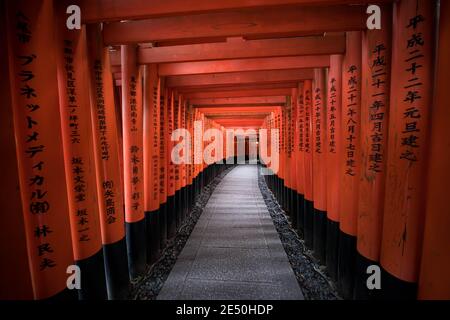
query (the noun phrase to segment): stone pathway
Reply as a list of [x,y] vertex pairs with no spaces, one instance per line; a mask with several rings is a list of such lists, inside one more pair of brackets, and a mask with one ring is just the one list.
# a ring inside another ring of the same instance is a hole
[[273,300],[302,300],[303,296],[258,187],[257,165],[240,165],[231,171],[220,183],[211,196],[203,213],[157,298],[161,300],[258,300],[262,299]]

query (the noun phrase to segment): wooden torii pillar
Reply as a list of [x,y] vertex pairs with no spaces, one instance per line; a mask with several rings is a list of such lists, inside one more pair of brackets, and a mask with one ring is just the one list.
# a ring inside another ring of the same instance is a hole
[[354,299],[364,299],[375,298],[379,290],[369,290],[367,286],[368,275],[367,270],[369,266],[379,266],[379,260],[381,247],[382,227],[384,205],[387,152],[387,144],[390,138],[388,131],[389,126],[391,62],[392,5],[382,9],[382,30],[368,30],[363,32],[362,53],[362,80],[361,123],[361,177],[359,187],[359,202],[358,207],[356,267]]
[[313,138],[312,117],[313,105],[312,80],[305,80],[303,86],[304,116],[303,115],[304,123],[304,169],[304,174],[303,174],[305,186],[304,203],[304,215],[303,224],[305,245],[309,248],[313,249],[313,218],[314,211],[313,180]]
[[143,87],[144,129],[143,145],[144,149],[144,188],[146,225],[147,245],[147,264],[153,264],[160,257],[160,237],[159,222],[160,218],[159,187],[159,170],[160,166],[159,151],[160,140],[159,136],[160,132],[160,121],[159,116],[160,110],[159,103],[159,98],[160,80],[157,73],[156,65],[145,65],[143,73],[144,79]]
[[143,66],[138,66],[136,58],[136,46],[132,45],[121,45],[122,69],[122,120],[123,142],[124,180],[124,187],[125,215],[128,258],[130,278],[133,279],[143,275],[146,269],[146,234],[144,208],[144,167],[143,163],[144,159],[143,134],[143,98],[142,75]]
[[314,202],[313,225],[313,234],[314,238],[313,242],[314,254],[324,265],[326,257],[326,228],[327,194],[326,189],[327,181],[326,176],[327,172],[326,159],[326,144],[327,140],[326,135],[326,83],[326,69],[315,69],[313,92],[312,120],[313,144],[313,192]]
[[74,299],[77,295],[76,291],[67,289],[67,268],[75,263],[70,228],[68,200],[60,122],[60,112],[58,95],[47,93],[50,87],[56,91],[58,87],[57,70],[55,63],[56,44],[54,38],[55,19],[52,1],[16,1],[6,3],[7,39],[10,67],[12,107],[18,164],[18,176],[20,183],[24,231],[17,230],[26,238],[30,271],[34,298]]
[[340,195],[341,191],[340,186],[340,178],[342,153],[342,133],[341,129],[342,119],[342,69],[343,55],[334,55],[330,57],[330,67],[328,77],[327,108],[327,209],[327,224],[326,247],[326,263],[328,272],[333,280],[337,282],[339,237]]
[[70,30],[66,29],[65,11],[66,7],[63,2],[57,2],[55,10],[57,14],[56,51],[56,61],[58,72],[58,87],[65,169],[68,196],[69,214],[71,222],[71,230],[75,261],[81,272],[81,287],[78,291],[80,300],[101,299],[107,299],[107,294],[100,222],[96,175],[91,173],[95,172],[95,155],[90,107],[88,66],[87,61],[87,48],[86,27],[82,26],[81,30]]
[[167,112],[167,104],[168,94],[164,84],[165,79],[161,79],[159,86],[158,104],[160,109],[159,117],[160,121],[159,140],[159,177],[160,185],[159,190],[160,194],[159,198],[160,206],[160,217],[159,221],[160,229],[160,246],[162,250],[166,247],[168,231],[167,226],[167,175],[166,150],[167,146],[166,135],[168,129]]
[[427,200],[423,247],[422,251],[420,273],[418,288],[418,299],[450,300],[450,275],[448,271],[450,267],[450,252],[447,247],[450,242],[450,208],[448,200],[448,182],[450,178],[449,166],[450,162],[450,136],[448,132],[448,119],[450,119],[450,109],[448,105],[448,89],[447,80],[450,69],[449,57],[450,53],[450,1],[441,1],[440,6],[438,45],[439,49],[436,64],[436,78],[433,109],[431,119],[432,126],[431,131],[431,143],[429,147],[429,157],[427,179]]
[[338,267],[338,284],[344,298],[351,299],[353,295],[357,231],[358,205],[358,192],[361,163],[360,155],[361,95],[361,32],[347,32],[347,51],[343,61],[342,106],[342,134],[341,141],[342,145],[341,176],[340,228]]
[[304,228],[304,196],[305,192],[304,169],[304,120],[304,106],[303,83],[299,83],[297,88],[295,88],[297,93],[297,102],[296,100],[297,107],[296,124],[295,122],[296,130],[295,144],[296,162],[296,168],[297,200],[296,217],[297,225],[295,226],[300,235],[303,236]]
[[291,203],[290,210],[291,222],[294,229],[297,229],[298,221],[297,222],[299,205],[298,202],[298,187],[297,170],[298,152],[297,148],[298,140],[298,128],[297,124],[298,118],[298,88],[293,88],[291,91],[291,102],[292,106],[291,113],[291,119],[290,124],[291,128],[290,139],[290,147],[289,145],[291,156],[290,166],[291,174],[291,179],[290,202]]
[[[0,74],[4,75],[4,83],[0,88],[0,121],[0,144],[2,148],[2,165],[9,169],[3,171],[3,184],[10,187],[3,189],[0,204],[3,211],[0,217],[0,222],[3,227],[3,237],[9,241],[1,241],[0,252],[1,260],[6,262],[0,265],[0,300],[6,300],[11,299],[29,300],[33,299],[32,277],[30,271],[30,264],[28,256],[27,241],[25,222],[26,217],[23,213],[20,189],[18,159],[15,140],[13,104],[11,86],[13,75],[9,61],[8,50],[0,50]],[[0,43],[8,45],[7,28],[6,1],[0,1],[0,28],[5,31],[0,33]]]
[[175,167],[171,160],[171,150],[174,145],[170,138],[172,133],[174,129],[175,94],[173,90],[168,89],[166,99],[167,116],[165,121],[167,130],[165,133],[166,147],[166,151],[165,158],[167,169],[167,236],[168,240],[173,238],[176,234],[175,189]]
[[108,299],[123,299],[128,295],[129,277],[129,272],[127,260],[127,251],[125,235],[125,223],[123,203],[123,179],[121,174],[122,168],[120,158],[118,124],[114,99],[112,74],[110,68],[109,49],[104,47],[101,32],[100,25],[87,25],[87,29],[89,78],[91,115],[94,142],[97,184],[97,191],[105,268],[108,294]]
[[394,5],[392,68],[389,133],[386,186],[380,263],[383,269],[383,296],[387,298],[403,298],[416,299],[425,215],[425,187],[426,169],[429,163],[428,152],[430,116],[433,100],[433,61],[435,44],[433,40],[435,2],[422,0],[404,0]]

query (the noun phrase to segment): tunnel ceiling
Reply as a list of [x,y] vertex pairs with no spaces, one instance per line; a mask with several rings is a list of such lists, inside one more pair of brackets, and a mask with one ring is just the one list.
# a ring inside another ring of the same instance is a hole
[[199,0],[159,1],[148,2],[136,0],[111,1],[107,0],[92,1],[84,0],[80,2],[85,23],[104,22],[103,33],[105,45],[110,46],[112,69],[116,85],[121,86],[121,67],[120,44],[136,44],[138,63],[157,65],[159,75],[165,78],[165,85],[183,95],[192,105],[224,127],[259,128],[266,115],[277,108],[281,108],[287,103],[286,96],[304,80],[313,78],[313,69],[330,65],[329,55],[345,53],[345,31],[363,30],[366,26],[366,9],[368,3],[386,4],[393,1],[359,1],[356,5],[354,0],[276,0],[252,1],[248,0],[206,1]]

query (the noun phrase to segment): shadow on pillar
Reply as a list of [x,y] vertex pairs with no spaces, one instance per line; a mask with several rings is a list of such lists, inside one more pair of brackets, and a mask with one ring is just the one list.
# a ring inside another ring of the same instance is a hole
[[314,256],[319,260],[321,264],[326,265],[326,243],[327,235],[327,215],[326,211],[322,211],[314,208],[313,213],[313,238],[314,236],[313,244]]
[[339,234],[340,232],[339,227],[339,223],[331,220],[327,218],[327,222],[326,230],[327,234],[326,239],[326,264],[328,273],[333,281],[336,282],[338,281],[338,263],[339,241]]
[[103,245],[103,251],[105,268],[105,272],[108,296],[108,299],[113,300],[119,300],[126,299],[128,295],[130,287],[129,276],[129,272],[127,258],[126,240],[124,236],[122,239],[114,243]]
[[345,233],[341,231],[339,233],[338,263],[338,289],[342,295],[343,299],[352,299],[353,295],[355,275],[356,257],[356,237]]
[[146,256],[147,260],[147,264],[151,265],[157,261],[160,256],[161,251],[160,248],[160,229],[159,222],[160,214],[159,209],[154,211],[149,211],[145,213],[146,227],[147,231],[146,235],[147,239],[146,244],[147,242],[147,252]]
[[147,250],[146,247],[147,240],[146,235],[146,222],[145,218],[139,221],[130,223],[125,223],[126,233],[126,239],[129,271],[130,279],[135,279],[144,274],[146,270],[146,264],[147,260],[146,255]]
[[90,257],[85,259],[76,261],[76,265],[80,268],[81,274],[81,289],[77,290],[79,300],[107,300],[107,294],[105,273],[103,251],[101,248],[100,250]]
[[313,249],[314,237],[313,233],[314,229],[314,205],[312,201],[308,200],[305,197],[304,202],[304,221],[303,225],[304,229],[304,236],[305,244],[309,249]]

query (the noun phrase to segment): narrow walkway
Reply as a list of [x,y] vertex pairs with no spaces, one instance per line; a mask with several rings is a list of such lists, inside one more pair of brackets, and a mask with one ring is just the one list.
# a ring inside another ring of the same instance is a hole
[[264,299],[271,300],[282,300],[303,299],[303,296],[258,187],[257,165],[240,165],[231,171],[220,183],[212,194],[206,207],[161,291],[158,300],[174,300],[178,299],[195,300],[243,299],[254,300]]

